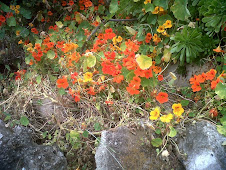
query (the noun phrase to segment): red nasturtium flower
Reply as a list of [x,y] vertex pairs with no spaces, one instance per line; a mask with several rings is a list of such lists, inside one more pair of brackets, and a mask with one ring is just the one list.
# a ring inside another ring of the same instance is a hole
[[37,29],[36,28],[32,28],[31,31],[32,32],[35,34],[38,34],[39,33]]
[[58,88],[62,88],[66,89],[69,85],[67,79],[68,78],[61,78],[63,79],[58,79],[57,82],[57,86]]
[[163,80],[163,75],[158,75],[158,80],[161,81]]
[[87,89],[89,91],[87,93],[91,95],[95,95],[97,93],[95,92],[93,87],[91,87]]
[[164,92],[162,92],[158,93],[158,95],[156,96],[156,100],[160,103],[162,104],[163,103],[168,102],[168,94]]

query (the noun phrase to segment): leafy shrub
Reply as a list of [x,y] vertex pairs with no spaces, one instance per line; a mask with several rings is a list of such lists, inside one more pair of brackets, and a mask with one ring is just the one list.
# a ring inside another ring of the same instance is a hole
[[205,32],[206,30],[208,35],[212,35],[214,32],[218,33],[219,31],[224,29],[226,20],[226,1],[224,0],[201,0],[198,4],[199,8],[199,12],[202,17],[203,15],[202,22],[204,22],[206,27]]

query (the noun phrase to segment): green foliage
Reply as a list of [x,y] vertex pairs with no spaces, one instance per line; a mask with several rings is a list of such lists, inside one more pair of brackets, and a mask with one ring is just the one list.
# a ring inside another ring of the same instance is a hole
[[185,26],[181,32],[178,32],[174,35],[176,36],[171,37],[171,40],[173,40],[175,44],[174,43],[171,49],[171,53],[174,53],[174,57],[180,61],[180,65],[184,65],[186,63],[191,63],[195,58],[199,56],[200,52],[201,52],[203,51],[202,46],[202,35],[200,31],[196,28],[192,28]]
[[206,27],[208,27],[204,30],[206,30],[208,35],[212,35],[214,31],[215,32],[218,33],[221,29],[225,29],[221,27],[224,25],[225,25],[226,19],[226,1],[224,0],[200,0],[199,5],[198,3],[199,8],[199,12],[202,17],[203,15],[202,22],[204,22]]

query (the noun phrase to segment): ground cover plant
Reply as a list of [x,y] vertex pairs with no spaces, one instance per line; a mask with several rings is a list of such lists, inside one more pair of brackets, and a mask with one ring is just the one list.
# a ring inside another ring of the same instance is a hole
[[[0,3],[0,38],[2,42],[11,41],[18,42],[18,47],[24,50],[23,62],[27,64],[15,63],[18,67],[18,71],[10,72],[11,68],[6,66],[7,74],[0,74],[2,85],[1,89],[0,117],[11,126],[19,124],[30,127],[34,130],[34,138],[38,143],[52,144],[56,143],[65,153],[69,162],[69,168],[92,169],[94,163],[89,153],[95,153],[95,148],[98,144],[101,131],[123,125],[134,127],[140,126],[140,120],[157,134],[150,142],[156,148],[157,154],[161,153],[177,133],[177,126],[183,126],[185,122],[190,122],[200,119],[206,119],[216,124],[219,133],[226,135],[226,116],[225,101],[226,95],[225,74],[226,66],[225,43],[226,19],[224,14],[226,5],[224,0],[217,1],[191,0],[122,0],[118,1],[90,0],[69,1],[49,0],[28,2],[24,0],[20,2],[14,1],[9,4]],[[180,68],[192,63],[202,63],[203,61],[212,63],[214,67],[199,75],[194,75],[190,80],[191,86],[186,88],[175,87],[174,82],[177,78],[173,72],[163,77],[164,72],[170,64],[179,63]],[[54,107],[50,116],[37,113],[37,106],[46,105],[44,98]],[[2,48],[0,55],[0,61],[7,56],[6,48]],[[60,115],[56,110],[60,108]]]

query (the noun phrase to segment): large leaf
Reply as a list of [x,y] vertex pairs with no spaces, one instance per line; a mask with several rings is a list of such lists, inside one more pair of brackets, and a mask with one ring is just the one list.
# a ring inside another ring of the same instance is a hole
[[136,32],[133,28],[126,26],[125,25],[125,29],[132,35],[135,35],[136,33]]
[[87,67],[94,67],[96,63],[96,57],[93,55],[89,55],[86,60],[88,61],[86,61],[87,63]]
[[190,13],[187,7],[188,1],[189,0],[175,0],[173,6],[171,6],[171,10],[173,13],[176,19],[177,18],[179,20],[180,20],[184,21],[188,19],[189,16],[190,18]]
[[152,58],[149,57],[145,55],[139,55],[136,59],[136,61],[141,69],[144,70],[150,68],[152,65]]
[[175,137],[177,133],[176,129],[174,129],[171,125],[170,128],[170,133],[167,135],[170,137]]
[[14,17],[11,17],[7,19],[7,25],[11,27],[12,26],[16,26],[16,21]]
[[226,99],[226,84],[224,83],[219,82],[216,87],[215,89],[215,93],[222,99]]
[[116,12],[118,9],[118,0],[112,0],[110,4],[109,9],[110,13],[112,14],[116,13]]
[[49,59],[53,59],[55,56],[55,52],[51,50],[47,52],[47,56]]

